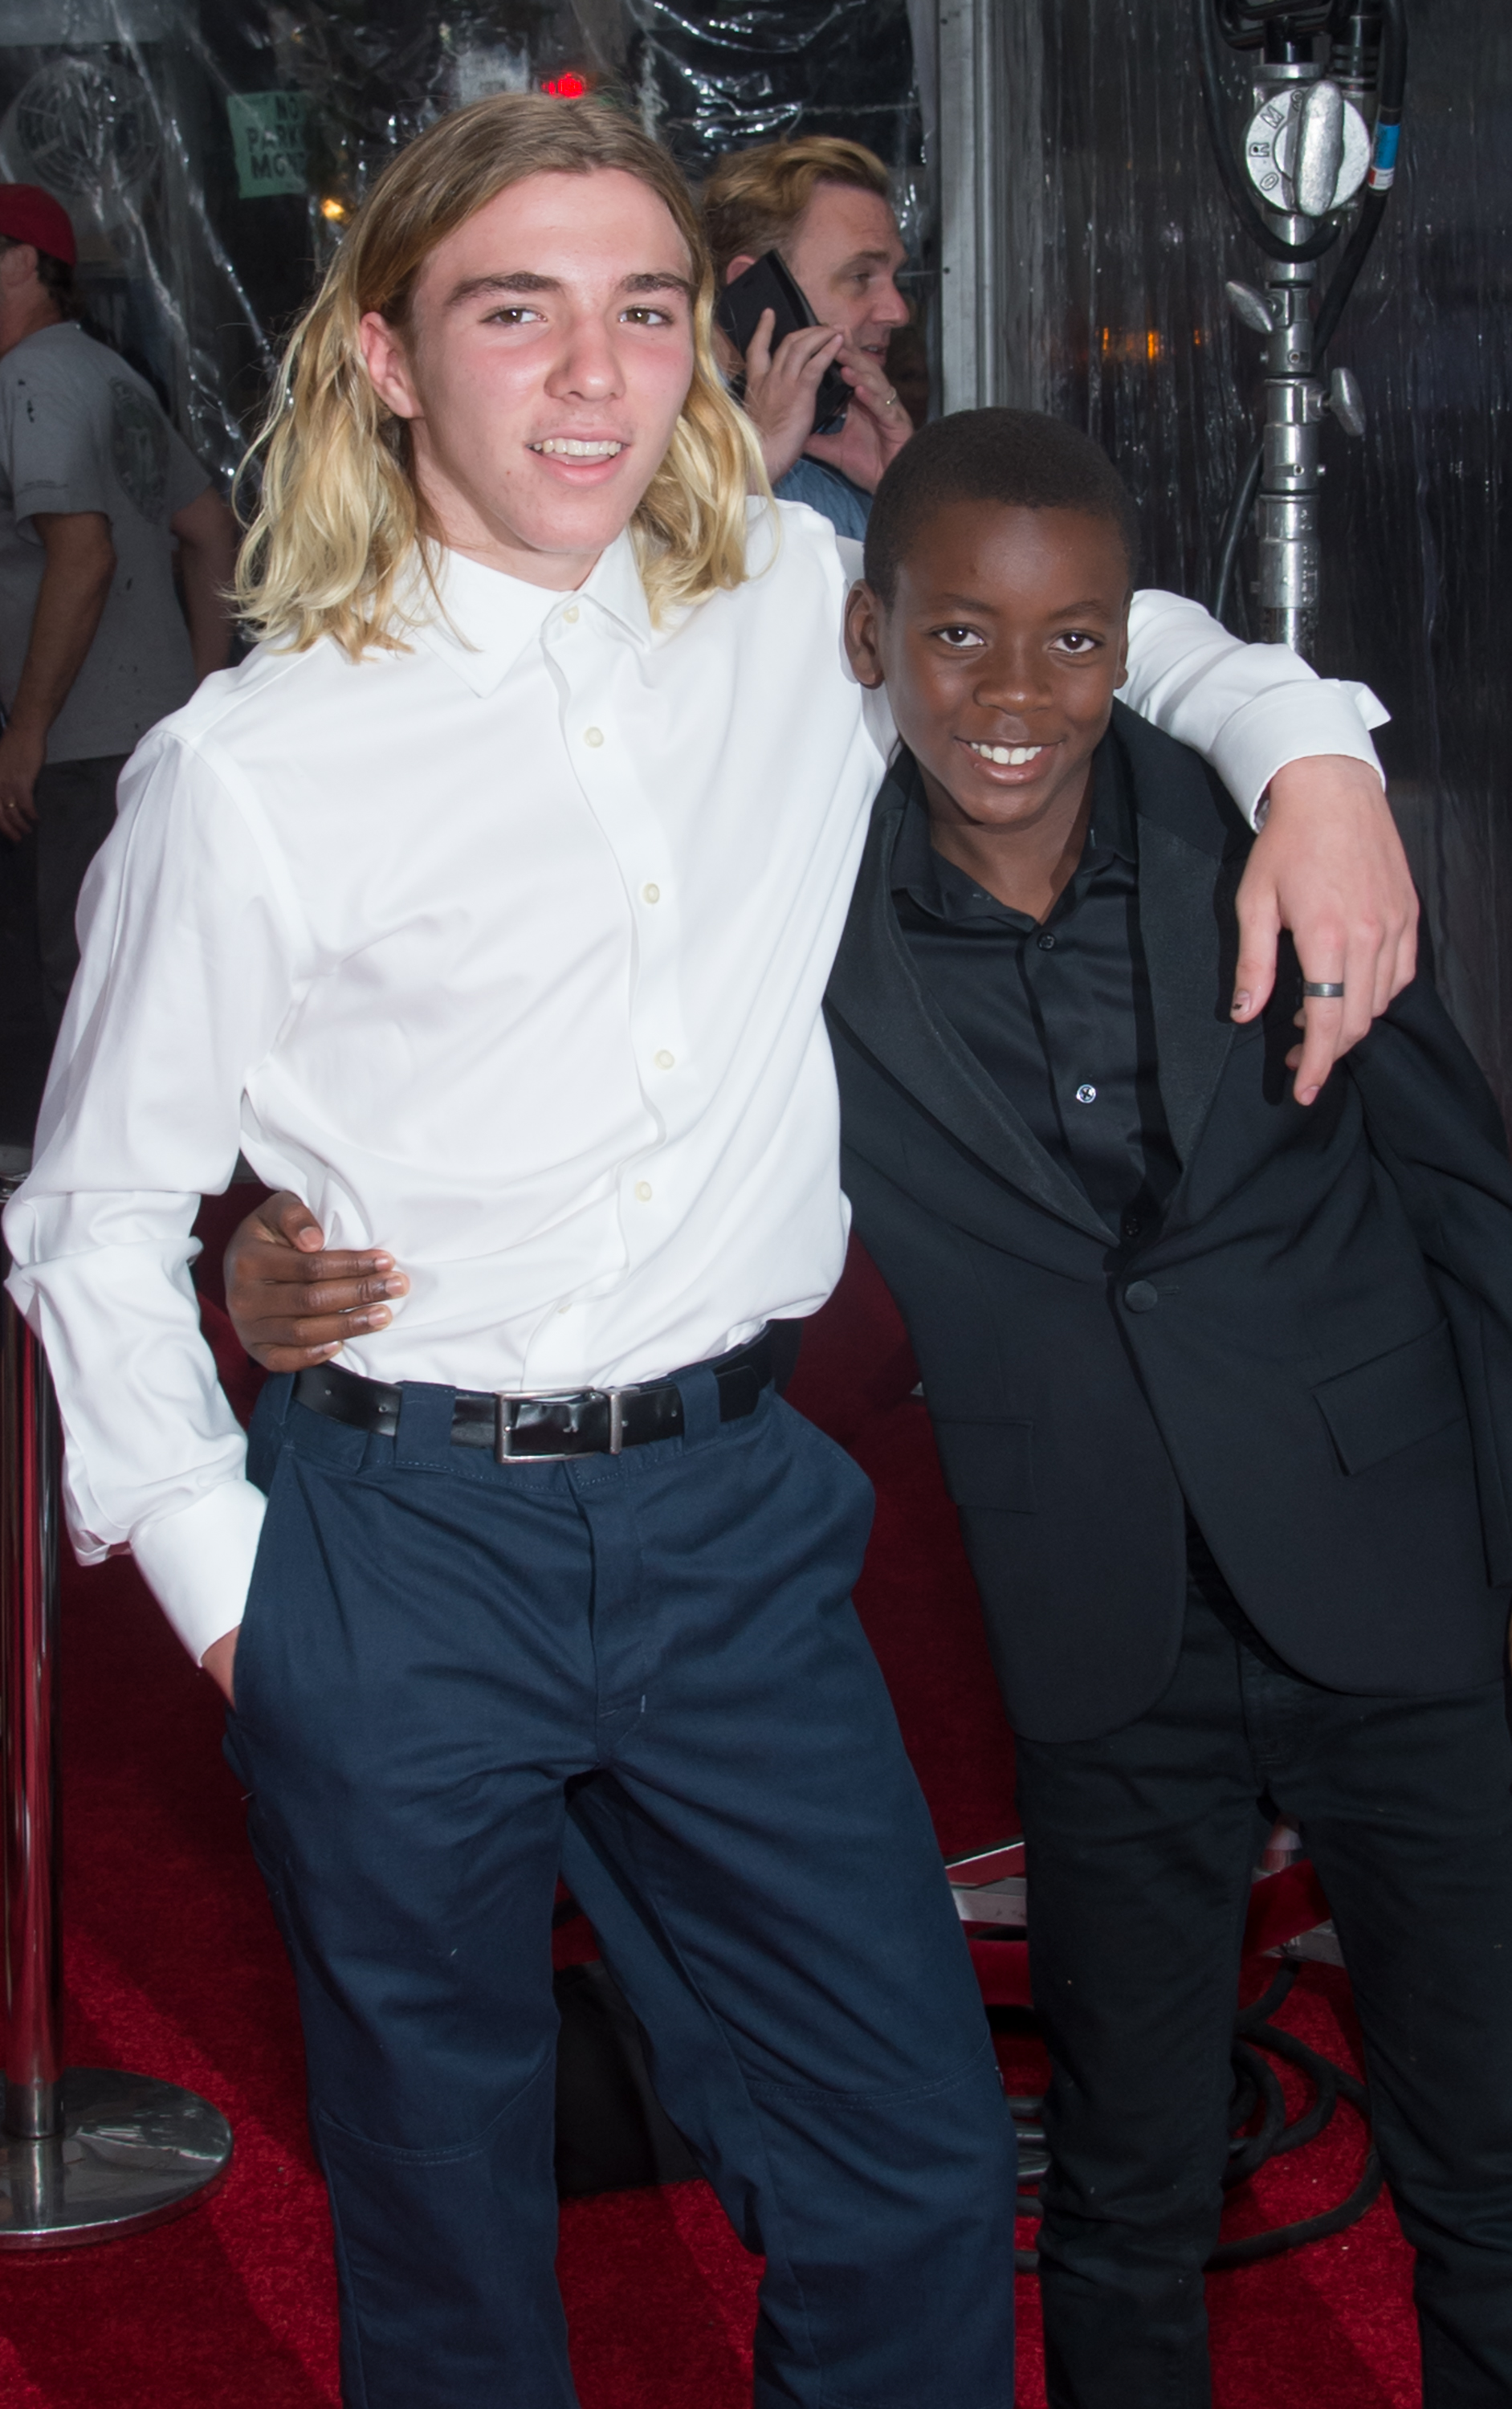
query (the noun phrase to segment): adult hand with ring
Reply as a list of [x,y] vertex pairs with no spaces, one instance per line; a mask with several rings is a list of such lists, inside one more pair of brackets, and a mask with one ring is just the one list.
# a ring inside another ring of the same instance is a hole
[[872,357],[847,338],[835,362],[851,390],[851,404],[843,426],[835,433],[812,436],[804,447],[808,454],[833,468],[864,491],[874,492],[885,470],[914,432],[914,422]]

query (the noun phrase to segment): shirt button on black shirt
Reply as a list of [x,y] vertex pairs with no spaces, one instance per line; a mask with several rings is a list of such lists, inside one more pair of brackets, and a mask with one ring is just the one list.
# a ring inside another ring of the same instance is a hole
[[1117,1244],[1126,1214],[1154,1228],[1179,1176],[1159,1090],[1153,1014],[1139,933],[1136,826],[1119,746],[1109,736],[1094,757],[1090,824],[1083,856],[1044,923],[985,895],[975,880],[933,849],[923,784],[914,767],[904,772],[907,801],[892,862],[893,900],[906,946],[927,994],[1046,1151],[1076,1179]]

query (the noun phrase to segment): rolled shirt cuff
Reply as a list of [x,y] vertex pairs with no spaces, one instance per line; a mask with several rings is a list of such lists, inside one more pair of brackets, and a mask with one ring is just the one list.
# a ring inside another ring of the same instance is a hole
[[1261,825],[1263,801],[1276,771],[1302,758],[1329,754],[1357,758],[1373,770],[1385,786],[1384,772],[1368,731],[1388,722],[1390,716],[1368,687],[1355,681],[1318,680],[1283,685],[1251,698],[1230,716],[1212,755],[1213,763],[1254,826]]
[[177,1634],[197,1664],[215,1641],[240,1624],[245,1608],[266,1507],[264,1493],[249,1481],[221,1482],[185,1510],[144,1523],[132,1534],[132,1550],[141,1572]]

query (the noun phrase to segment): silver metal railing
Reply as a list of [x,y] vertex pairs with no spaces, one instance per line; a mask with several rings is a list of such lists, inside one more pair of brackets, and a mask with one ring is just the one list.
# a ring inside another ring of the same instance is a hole
[[[7,1296],[0,1304],[0,1784],[3,1795],[4,1928],[7,2020],[3,2118],[0,2122],[0,2249],[38,2249],[101,2241],[167,2220],[194,2204],[223,2180],[232,2156],[232,2131],[219,2111],[192,2092],[152,2078],[65,2065],[60,1906],[58,1668],[61,1445],[56,1404],[44,1350]],[[14,1193],[22,1175],[7,1166],[0,1177],[0,1205]]]

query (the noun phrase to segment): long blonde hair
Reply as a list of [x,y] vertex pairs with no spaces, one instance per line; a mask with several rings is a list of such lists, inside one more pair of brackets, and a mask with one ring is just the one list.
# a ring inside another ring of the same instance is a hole
[[264,425],[247,458],[261,463],[261,497],[238,560],[236,590],[244,622],[263,640],[301,651],[328,634],[355,660],[368,648],[400,649],[425,606],[407,572],[415,553],[430,571],[435,544],[413,478],[407,423],[391,412],[370,383],[359,342],[360,320],[372,310],[403,327],[420,267],[434,247],[510,185],[536,173],[622,168],[650,187],[668,208],[689,251],[695,285],[693,377],[668,450],[630,524],[652,615],[740,584],[745,574],[746,494],[770,494],[754,431],[724,388],[712,350],[713,275],[695,208],[675,162],[622,113],[596,103],[530,94],[501,94],[445,116],[390,162],[353,222],[317,295],[290,340]]

